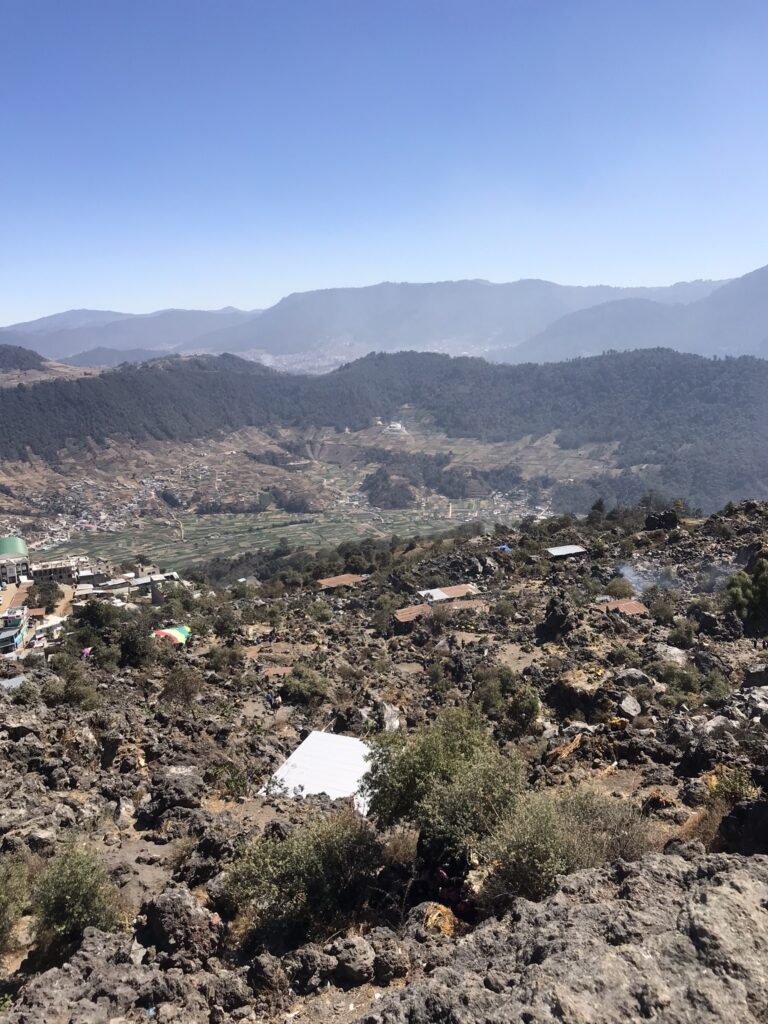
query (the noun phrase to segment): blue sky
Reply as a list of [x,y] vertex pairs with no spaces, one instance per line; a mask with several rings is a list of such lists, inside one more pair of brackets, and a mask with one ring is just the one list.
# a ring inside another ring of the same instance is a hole
[[567,283],[663,284],[686,278],[735,276],[768,262],[768,3],[761,0],[143,0],[0,0],[0,324],[79,306],[144,311],[168,306],[261,308],[291,291],[392,280],[543,277]]

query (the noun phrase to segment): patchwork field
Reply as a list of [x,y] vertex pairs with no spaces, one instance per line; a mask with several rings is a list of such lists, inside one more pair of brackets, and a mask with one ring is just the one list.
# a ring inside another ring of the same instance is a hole
[[[283,537],[293,547],[319,548],[369,536],[383,538],[395,533],[404,536],[441,532],[472,515],[490,519],[491,509],[485,502],[454,502],[452,520],[447,516],[447,501],[434,511],[418,510],[379,511],[351,508],[329,512],[299,515],[282,512],[267,512],[260,514],[182,515],[178,521],[180,526],[149,520],[139,526],[112,533],[79,533],[70,541],[47,549],[47,559],[78,554],[99,557],[117,563],[140,554],[163,569],[186,569],[216,555],[231,556],[245,551],[276,547]],[[185,533],[182,541],[180,525]]]

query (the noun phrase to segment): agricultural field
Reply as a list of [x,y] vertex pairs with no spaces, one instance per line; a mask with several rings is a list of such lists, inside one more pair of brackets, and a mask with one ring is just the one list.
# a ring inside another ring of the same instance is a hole
[[185,570],[216,555],[233,556],[244,551],[275,548],[283,538],[292,547],[318,548],[368,536],[382,538],[396,534],[408,536],[441,532],[468,518],[491,519],[493,512],[489,503],[478,501],[453,502],[453,518],[448,519],[448,502],[435,501],[435,509],[379,510],[351,506],[326,512],[300,515],[271,510],[260,514],[181,515],[177,525],[163,521],[147,519],[137,526],[116,532],[98,532],[77,534],[68,542],[49,548],[45,556],[50,559],[73,555],[85,555],[106,560],[116,564],[139,555],[163,569]]

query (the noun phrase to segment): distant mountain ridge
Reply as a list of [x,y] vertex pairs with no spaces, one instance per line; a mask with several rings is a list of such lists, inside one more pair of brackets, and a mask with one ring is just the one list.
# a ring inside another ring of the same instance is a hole
[[565,315],[522,344],[496,353],[493,358],[506,362],[552,362],[582,356],[595,355],[607,350],[623,350],[664,346],[680,351],[709,356],[742,355],[768,356],[768,267],[764,267],[724,284],[697,300],[687,304],[665,305],[653,300],[627,299],[605,303]]
[[636,298],[664,305],[696,302],[714,291],[722,282],[697,281],[656,288],[619,288],[607,286],[565,286],[542,280],[524,280],[500,285],[475,279],[421,284],[385,283],[359,288],[339,288],[290,294],[265,311],[221,310],[165,310],[149,314],[129,314],[112,311],[74,310],[0,329],[0,342],[33,347],[47,358],[76,359],[79,366],[91,351],[108,349],[129,354],[134,350],[242,353],[278,365],[307,367],[339,364],[372,351],[396,351],[406,348],[458,354],[485,355],[517,347],[569,314],[602,304]]
[[145,349],[171,349],[182,346],[193,346],[197,339],[209,333],[253,318],[255,313],[229,308],[214,311],[196,310],[164,310],[148,314],[129,314],[104,311],[75,310],[0,329],[0,343],[32,347],[45,357],[60,359],[93,349],[108,348],[116,350]]

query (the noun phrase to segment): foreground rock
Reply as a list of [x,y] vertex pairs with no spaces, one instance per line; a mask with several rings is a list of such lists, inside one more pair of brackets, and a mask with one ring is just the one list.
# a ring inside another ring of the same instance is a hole
[[521,900],[504,920],[485,924],[457,945],[445,966],[386,999],[375,1012],[360,1019],[363,1024],[487,1024],[568,1022],[572,1024],[605,1024],[653,1020],[670,1024],[707,1024],[714,1021],[753,1024],[768,1020],[768,993],[765,982],[768,961],[768,857],[706,856],[695,846],[679,855],[657,855],[634,864],[619,863],[605,868],[581,872],[564,880],[559,891],[540,905]]

